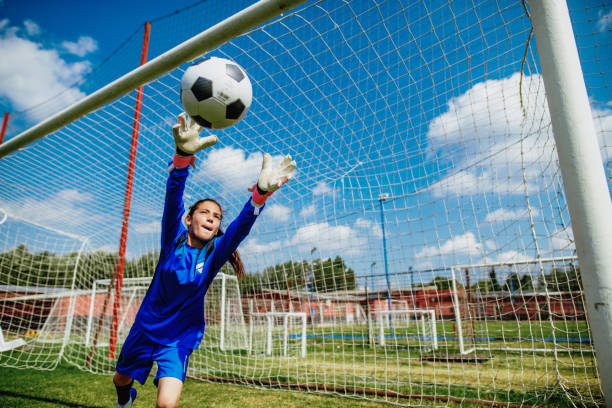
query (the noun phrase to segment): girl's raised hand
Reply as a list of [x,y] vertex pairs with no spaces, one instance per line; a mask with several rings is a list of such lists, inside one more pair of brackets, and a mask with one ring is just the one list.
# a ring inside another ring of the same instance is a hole
[[188,157],[204,149],[217,143],[218,139],[216,136],[212,135],[204,137],[200,137],[199,134],[202,129],[198,124],[189,117],[187,119],[184,112],[178,116],[178,123],[172,127],[176,148],[176,152],[179,156]]
[[293,175],[296,168],[296,163],[289,154],[284,157],[280,164],[276,167],[272,169],[271,162],[271,157],[267,152],[263,157],[262,168],[258,180],[257,185],[263,192],[270,193],[275,191],[292,178]]
[[[249,191],[252,191],[252,200],[255,205],[262,206],[270,195],[293,177],[296,167],[296,162],[292,159],[291,155],[286,155],[278,166],[273,168],[271,164],[271,156],[267,152],[263,157],[262,167],[257,184],[250,188]],[[258,209],[255,213],[258,214]]]

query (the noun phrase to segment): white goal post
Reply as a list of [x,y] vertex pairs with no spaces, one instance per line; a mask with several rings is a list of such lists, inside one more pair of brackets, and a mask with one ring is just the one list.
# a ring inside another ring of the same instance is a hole
[[[222,351],[234,349],[244,349],[248,347],[245,321],[242,306],[238,281],[236,276],[219,272],[213,280],[204,299],[206,328],[202,342],[202,347],[220,348]],[[142,277],[140,278],[124,278],[122,290],[117,333],[118,342],[122,343],[129,331],[133,323],[137,312],[151,282],[152,277]],[[85,332],[84,345],[92,345],[99,319],[104,317],[103,332],[107,333],[110,324],[110,308],[113,302],[107,302],[107,311],[102,311],[103,298],[108,291],[109,279],[101,279],[95,281],[90,292],[89,312]],[[97,347],[104,347],[109,345],[109,337],[105,334],[97,343]],[[112,290],[112,296],[116,293]]]
[[[397,309],[393,310],[386,310],[371,312],[378,325],[378,336],[376,337],[380,346],[387,346],[387,339],[393,340],[395,344],[404,344],[409,346],[413,345],[410,340],[417,340],[415,345],[426,351],[433,351],[438,349],[438,340],[436,324],[435,310],[429,309]],[[388,338],[384,329],[388,327],[392,327],[394,333]],[[411,325],[415,328],[410,330]]]
[[[263,313],[249,313],[249,353],[255,352],[259,344],[264,344],[265,355],[272,356],[275,350],[274,343],[274,337],[282,337],[282,342],[280,348],[282,356],[287,357],[289,352],[290,336],[297,336],[289,333],[293,327],[293,319],[297,320],[297,327],[300,333],[297,337],[300,339],[299,354],[302,357],[306,357],[307,349],[307,314],[304,312],[267,312]],[[261,341],[261,337],[265,336],[265,340]],[[281,321],[280,326],[277,322],[277,319]],[[265,330],[261,330],[264,326]]]

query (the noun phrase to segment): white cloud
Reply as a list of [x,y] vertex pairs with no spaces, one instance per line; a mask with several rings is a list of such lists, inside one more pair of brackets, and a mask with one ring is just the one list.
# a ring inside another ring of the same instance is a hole
[[23,23],[27,33],[30,36],[34,36],[39,35],[41,31],[40,28],[37,23],[31,20],[27,19]]
[[268,243],[259,243],[256,238],[251,238],[241,245],[239,249],[242,254],[259,255],[279,250],[281,249],[281,241],[275,241]]
[[486,240],[485,242],[485,246],[488,250],[495,251],[497,248],[497,244],[492,240]]
[[64,189],[51,196],[44,200],[36,198],[26,198],[18,201],[4,202],[0,201],[0,208],[2,208],[9,214],[11,214],[21,219],[46,226],[56,227],[66,231],[66,227],[75,227],[89,224],[94,225],[103,220],[103,216],[94,214],[88,210],[86,204],[93,201],[93,197],[90,193],[85,193],[72,189]]
[[355,222],[355,227],[357,228],[361,228],[368,229],[373,236],[377,238],[382,238],[382,230],[381,226],[377,223],[367,219],[361,218],[357,218]]
[[316,210],[316,208],[314,204],[311,204],[307,206],[302,208],[300,211],[299,215],[302,217],[309,217],[315,214]]
[[473,233],[468,231],[467,233],[451,238],[439,246],[435,246],[425,247],[414,256],[418,258],[440,256],[451,254],[477,255],[483,253],[483,245],[477,241]]
[[[70,86],[83,78],[90,70],[90,63],[86,61],[68,63],[60,57],[58,51],[53,49],[45,49],[42,44],[18,36],[18,29],[8,26],[8,19],[0,21],[0,56],[0,96],[8,99],[13,106],[14,110],[25,110],[53,98],[53,109],[60,109],[85,96],[81,91]],[[48,116],[49,112],[39,113],[33,111],[28,113],[33,120],[40,120]]]
[[498,255],[496,259],[495,263],[507,263],[512,264],[518,262],[533,261],[533,258],[522,253],[515,251],[508,251]]
[[[528,181],[527,188],[529,192],[538,192],[543,185],[550,185],[552,177],[558,177],[556,162],[557,158],[545,96],[543,81],[540,75],[524,76],[522,86],[522,107],[519,92],[520,74],[516,73],[508,78],[484,81],[475,85],[463,94],[449,100],[445,112],[431,121],[427,134],[430,159],[444,162],[452,157],[453,168],[461,170],[442,179],[429,187],[435,196],[460,195],[471,195],[481,193],[514,194],[524,194],[523,170]],[[592,108],[600,145],[607,146],[612,145],[612,110]],[[603,151],[604,160],[609,159],[612,154],[611,148]]]
[[[240,191],[252,186],[256,183],[261,169],[263,155],[259,152],[248,154],[243,150],[229,146],[218,149],[214,149],[210,152],[202,163],[199,170],[193,178],[197,181],[208,180],[212,179],[221,185],[224,190],[229,191]],[[283,158],[279,155],[277,156],[272,156],[272,165],[277,166]]]
[[571,227],[566,228],[553,233],[550,239],[550,246],[552,251],[566,251],[568,250],[573,251],[575,247],[574,246],[574,242],[573,231]]
[[298,229],[293,237],[289,240],[288,245],[296,246],[302,251],[309,251],[314,247],[324,248],[329,252],[340,252],[347,255],[356,254],[362,252],[365,247],[366,241],[364,234],[360,234],[349,226],[343,225],[333,226],[326,222],[309,224]]
[[[511,221],[517,220],[528,217],[528,211],[525,209],[509,210],[504,208],[500,208],[496,210],[487,214],[484,222],[494,223],[498,222]],[[537,209],[533,208],[531,211],[532,215],[535,216],[539,213]]]
[[315,186],[312,191],[313,195],[322,195],[329,194],[333,192],[332,188],[326,183],[322,181],[319,181]]
[[[489,170],[476,175],[469,171],[460,171],[452,175],[445,177],[430,187],[433,194],[437,197],[445,197],[451,194],[462,195],[472,195],[487,192],[502,194],[521,194],[525,192],[523,183],[519,177],[514,180],[505,179],[505,182],[500,182]],[[533,191],[537,188],[531,184],[527,184],[528,191]]]
[[8,25],[10,21],[9,20],[8,18],[3,18],[5,19],[0,20],[0,30],[4,30]]
[[161,221],[157,220],[158,221],[154,221],[147,223],[142,223],[136,224],[133,226],[133,230],[138,233],[143,234],[156,234],[161,233]]
[[72,54],[83,57],[89,53],[96,51],[98,49],[98,45],[96,40],[88,36],[80,36],[77,42],[63,41],[62,46],[65,50]]
[[599,18],[597,22],[597,28],[599,32],[604,32],[612,26],[612,10],[604,14],[601,10],[599,13]]
[[267,205],[264,214],[273,220],[281,222],[287,221],[289,219],[291,212],[290,208],[279,204],[270,204],[272,205]]

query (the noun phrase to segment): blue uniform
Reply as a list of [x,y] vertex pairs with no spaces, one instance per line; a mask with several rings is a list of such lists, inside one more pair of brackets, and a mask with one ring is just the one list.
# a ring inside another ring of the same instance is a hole
[[[222,237],[214,238],[214,245],[210,251],[188,247],[184,236],[188,233],[182,222],[184,211],[183,194],[189,168],[175,169],[170,170],[167,186],[164,211],[162,221],[161,248],[160,256],[152,282],[144,298],[129,335],[124,344],[117,366],[117,372],[128,375],[143,383],[148,373],[142,374],[142,363],[131,361],[136,357],[129,354],[148,354],[149,370],[153,360],[151,356],[155,354],[154,350],[136,352],[135,339],[143,335],[157,347],[181,349],[189,351],[198,348],[203,336],[205,327],[204,314],[204,296],[213,279],[241,242],[248,234],[259,213],[250,200],[244,206],[240,214],[229,226]],[[182,372],[182,379],[177,375],[168,375],[183,380],[186,367],[185,352],[176,353],[177,361],[173,365],[180,364],[182,368],[174,370],[178,373]]]

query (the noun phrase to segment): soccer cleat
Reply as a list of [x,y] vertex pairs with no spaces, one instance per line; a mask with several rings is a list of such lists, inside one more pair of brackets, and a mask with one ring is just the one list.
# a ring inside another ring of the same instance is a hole
[[130,391],[130,400],[124,404],[119,404],[119,402],[117,402],[116,408],[130,408],[132,405],[137,396],[137,391],[135,388],[131,388]]

